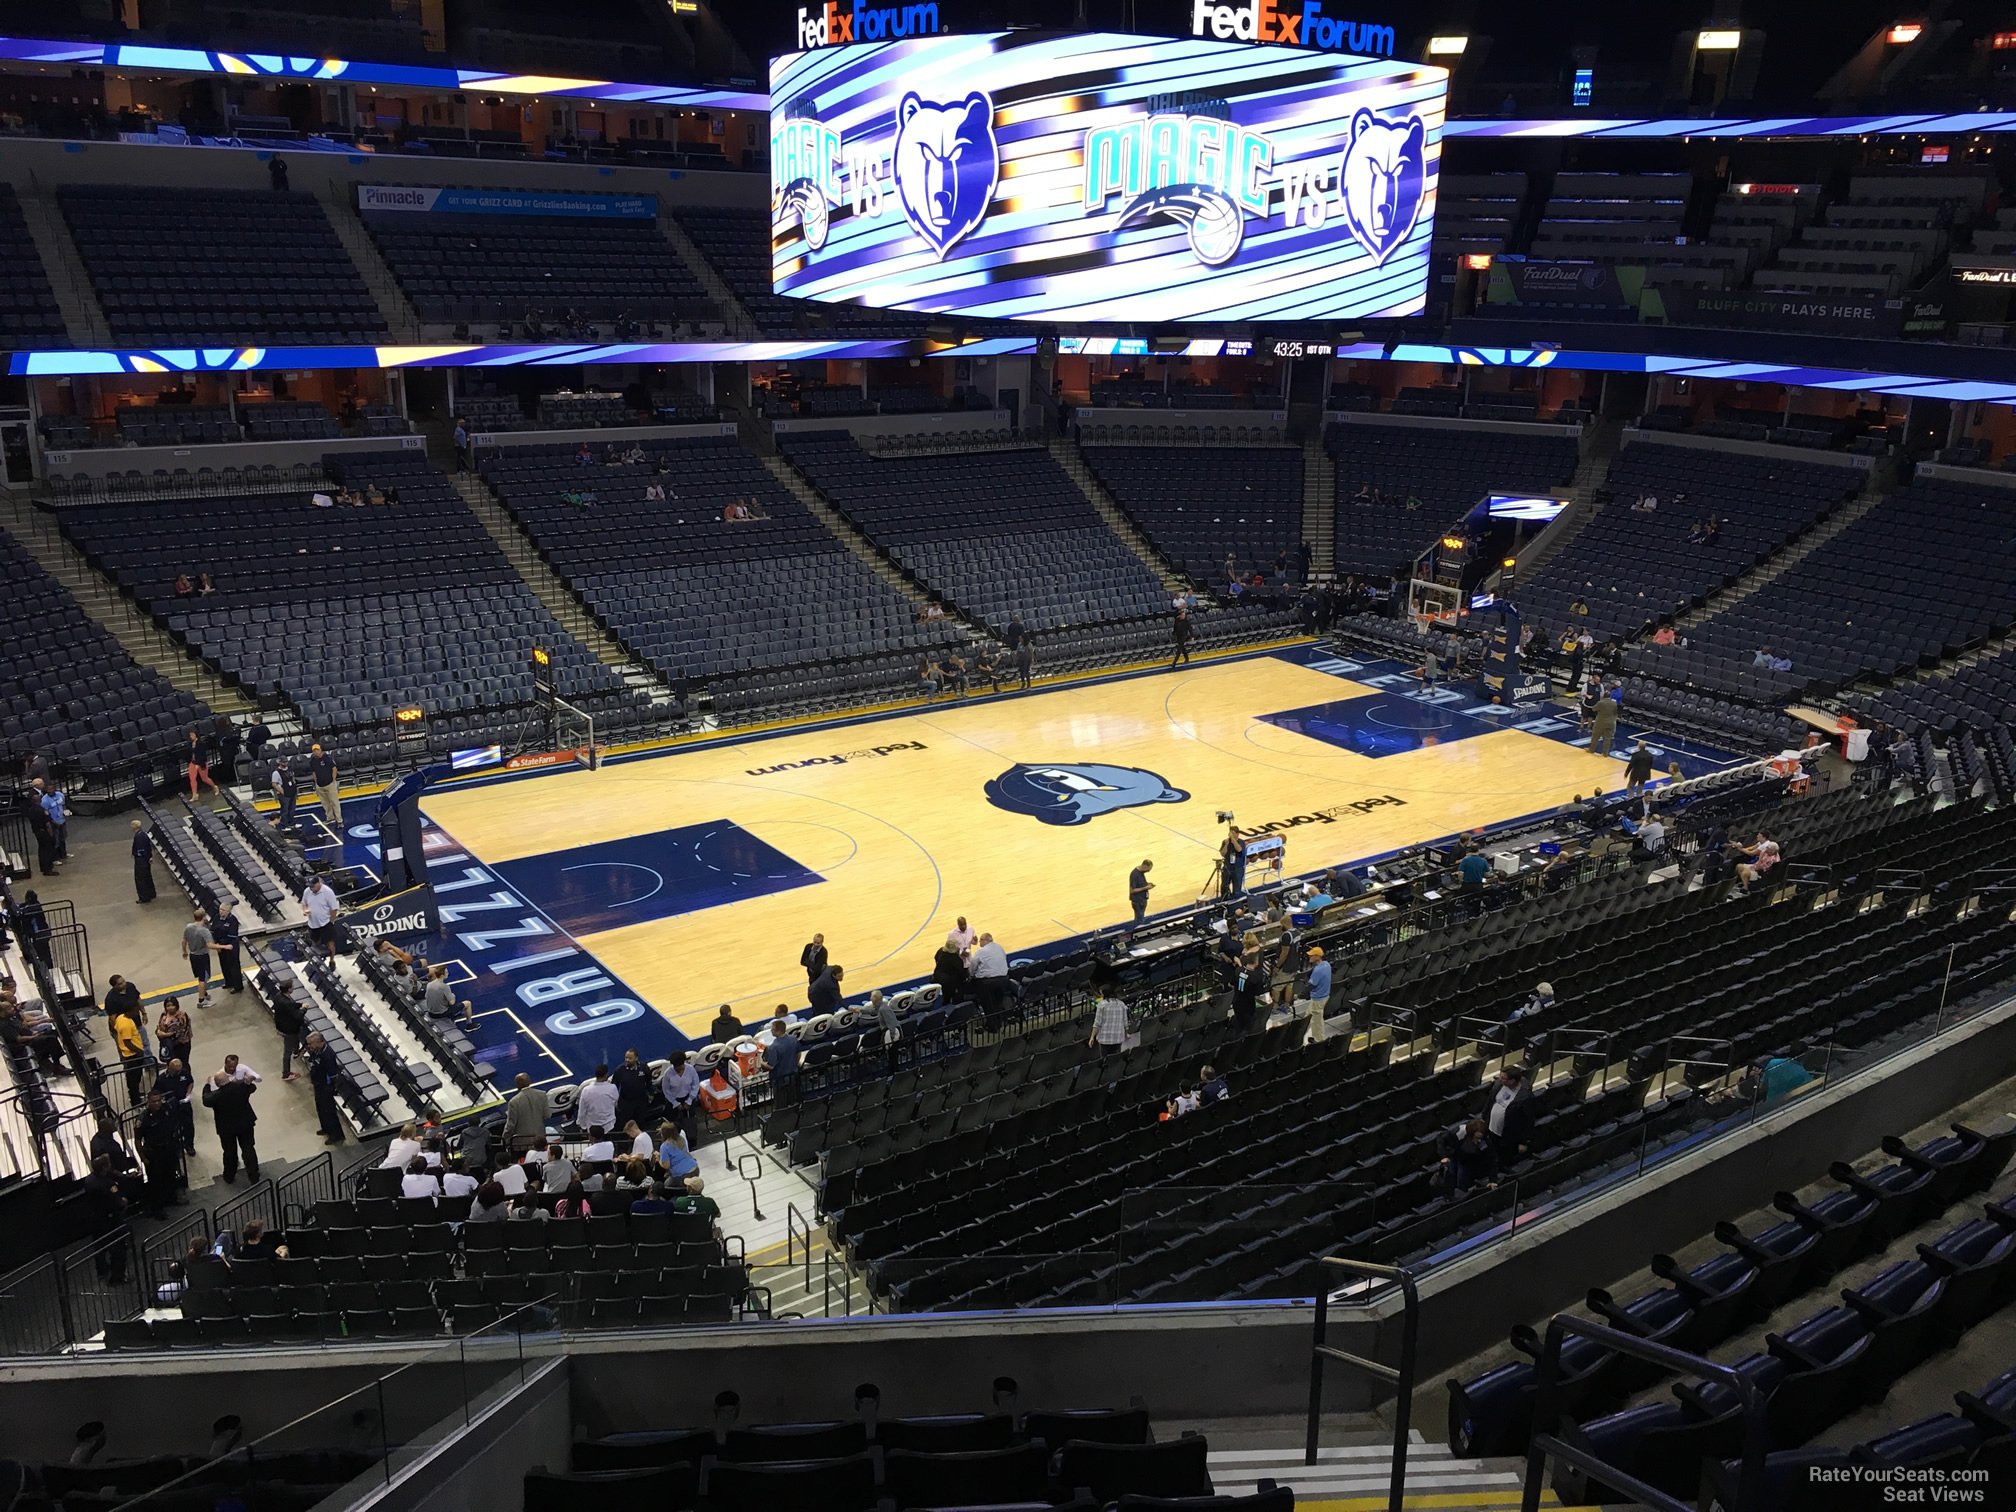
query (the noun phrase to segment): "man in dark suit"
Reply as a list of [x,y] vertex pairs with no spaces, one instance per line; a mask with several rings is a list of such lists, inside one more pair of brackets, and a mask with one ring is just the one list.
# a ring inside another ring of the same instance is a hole
[[336,1093],[344,1075],[339,1058],[320,1033],[311,1033],[305,1042],[305,1061],[317,1111],[319,1132],[326,1144],[342,1144],[345,1138],[343,1122],[336,1098]]
[[1173,652],[1171,666],[1190,661],[1189,647],[1194,629],[1187,605],[1177,608],[1171,630]]
[[154,852],[153,840],[142,820],[131,820],[131,844],[136,902],[149,903],[155,900],[156,888],[151,865]]
[[250,1178],[255,1182],[260,1178],[253,1132],[258,1118],[251,1102],[257,1084],[248,1079],[239,1079],[220,1069],[203,1088],[202,1097],[204,1104],[212,1109],[214,1124],[221,1148],[224,1181],[235,1182],[241,1157]]
[[823,933],[815,933],[810,942],[805,945],[801,951],[800,963],[806,972],[808,984],[816,980],[826,967],[828,955],[824,942]]

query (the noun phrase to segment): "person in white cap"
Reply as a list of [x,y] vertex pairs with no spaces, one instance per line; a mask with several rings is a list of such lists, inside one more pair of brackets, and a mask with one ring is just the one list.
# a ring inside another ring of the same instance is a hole
[[1515,1022],[1541,1013],[1553,1007],[1557,1001],[1553,984],[1543,981],[1536,984],[1534,991],[1523,1005],[1510,1015],[1507,1022]]

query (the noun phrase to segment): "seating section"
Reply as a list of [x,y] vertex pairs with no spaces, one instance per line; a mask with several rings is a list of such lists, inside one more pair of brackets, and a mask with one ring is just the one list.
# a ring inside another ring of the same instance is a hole
[[382,315],[312,194],[293,192],[66,184],[57,197],[115,342],[163,346],[375,343],[388,335]]
[[1525,172],[1500,172],[1483,174],[1444,173],[1438,181],[1438,203],[1430,257],[1437,263],[1448,267],[1463,255],[1493,255],[1510,250],[1529,184]]
[[365,225],[421,320],[430,323],[515,323],[534,310],[553,317],[568,309],[589,320],[629,319],[670,322],[710,317],[714,312],[701,286],[651,220],[622,220],[602,217],[365,213]]
[[1761,289],[1821,292],[1840,291],[1894,297],[1916,286],[1946,258],[1952,226],[1971,222],[1981,211],[1990,191],[1986,178],[1905,171],[1897,174],[1857,174],[1851,179],[1848,194],[1826,206],[1818,223],[1801,225],[1789,240],[1777,247],[1772,262],[1755,273],[1754,285]]
[[[2016,489],[1924,478],[1890,495],[1775,581],[1694,627],[1688,648],[1649,646],[1631,654],[1635,668],[1659,677],[1728,690],[1750,687],[1780,699],[1870,675],[1899,676],[1971,648],[2016,624]],[[1752,667],[1756,653],[1765,646],[1793,662],[1790,673]]]
[[[644,464],[583,467],[565,444],[503,449],[482,463],[482,474],[568,584],[623,643],[667,680],[710,684],[725,677],[757,682],[781,669],[861,661],[878,664],[885,683],[912,683],[916,651],[951,639],[949,622],[919,624],[909,601],[849,551],[730,436],[650,442]],[[735,500],[754,501],[761,519],[724,521],[723,510]],[[562,494],[593,491],[593,504],[570,504]],[[645,497],[652,487],[666,490],[663,502]]]
[[[1554,632],[1583,623],[1601,640],[1634,634],[1729,584],[1803,533],[1860,488],[1865,475],[1848,467],[1803,465],[1796,461],[1637,440],[1626,446],[1612,464],[1606,486],[1609,501],[1520,591],[1525,618]],[[1646,647],[1633,655],[1646,659],[1677,648]],[[1633,507],[1646,498],[1656,500],[1656,509],[1646,513]],[[1578,600],[1588,606],[1587,619],[1570,609]],[[1703,528],[1711,517],[1719,523],[1711,533]]]
[[[1546,493],[1559,491],[1572,482],[1578,462],[1577,442],[1572,435],[1526,435],[1461,427],[1332,422],[1325,430],[1325,445],[1334,461],[1336,481],[1335,559],[1338,572],[1404,575],[1417,556],[1491,493]],[[1384,497],[1367,500],[1368,489]]]
[[1927,726],[1943,733],[1967,724],[2007,719],[2016,705],[2016,648],[2005,648],[1994,655],[1923,678],[1899,682],[1874,695],[1850,695],[1847,700],[1865,722],[1882,721],[1908,733]]
[[9,621],[23,654],[9,658],[0,675],[0,750],[10,767],[31,750],[47,755],[58,774],[124,772],[179,748],[189,725],[200,722],[207,730],[214,716],[205,704],[149,668],[139,666],[104,627],[84,613],[73,597],[9,536],[0,533],[0,583],[9,606]]
[[27,349],[62,347],[69,343],[59,306],[11,184],[0,183],[0,267],[7,269],[7,277],[0,285],[0,343]]
[[1050,455],[1034,447],[898,458],[871,456],[846,432],[790,432],[779,438],[788,458],[880,548],[968,617],[998,628],[1016,619],[1036,631],[1167,614],[1169,596],[1152,571],[1113,533]]
[[[551,650],[560,693],[619,731],[642,718],[618,676],[563,630],[516,573],[448,481],[415,452],[344,454],[326,462],[350,487],[396,490],[400,502],[372,507],[315,508],[306,494],[288,493],[87,505],[64,511],[61,524],[71,540],[177,637],[257,698],[286,697],[319,734],[339,733],[359,743],[347,752],[356,767],[375,741],[390,753],[389,717],[399,705],[416,701],[428,710],[431,736],[443,749],[515,739],[533,696],[529,652],[535,642]],[[178,572],[212,572],[219,590],[209,598],[177,599],[172,585]]]
[[[1982,1132],[1958,1124],[1914,1148],[1891,1136],[1882,1142],[1887,1160],[1862,1169],[1834,1162],[1827,1184],[1800,1196],[1784,1190],[1754,1233],[1723,1221],[1691,1265],[1662,1254],[1651,1261],[1658,1284],[1625,1301],[1597,1286],[1587,1298],[1597,1322],[1739,1372],[1762,1399],[1768,1443],[1766,1486],[1771,1506],[1820,1506],[1827,1498],[1807,1492],[1814,1467],[1973,1463],[1989,1441],[2008,1435],[2016,1409],[2016,1371],[1997,1378],[1977,1397],[1961,1392],[1958,1415],[1928,1419],[1856,1448],[1809,1447],[2016,1296],[2016,1207],[2003,1200],[1953,1222],[1948,1208],[1991,1188],[2007,1165],[2016,1131]],[[1705,1462],[1724,1505],[1732,1505],[1744,1427],[1740,1398],[1723,1382],[1686,1376],[1571,1334],[1560,1351],[1556,1398],[1579,1440],[1608,1466],[1679,1498],[1694,1495]],[[1488,1456],[1522,1453],[1535,1426],[1539,1339],[1523,1325],[1513,1331],[1513,1345],[1528,1357],[1449,1383],[1449,1443],[1459,1453]],[[1581,1505],[1627,1501],[1600,1477],[1563,1466],[1554,1483],[1564,1502]],[[2005,1441],[1994,1462],[2009,1463]]]
[[1277,558],[1285,556],[1292,563],[1301,541],[1303,460],[1299,448],[1200,447],[1176,450],[1138,445],[1085,447],[1084,459],[1105,489],[1162,553],[1194,581],[1223,583],[1226,558],[1230,557],[1243,573],[1259,569],[1273,577]]
[[[239,412],[246,438],[255,441],[281,441],[331,439],[341,435],[341,428],[334,416],[313,401],[272,400],[244,405]],[[403,418],[390,408],[381,408],[377,415],[365,414],[365,420],[390,418],[401,421],[399,430],[371,430],[371,434],[397,434],[405,430]]]
[[1681,234],[1693,181],[1688,173],[1625,173],[1571,172],[1557,174],[1530,249],[1534,258],[1644,267],[1647,286],[1736,287],[1756,262],[1750,247],[1687,239]]
[[766,336],[785,338],[829,331],[855,338],[910,338],[923,336],[933,317],[907,312],[869,310],[847,305],[802,300],[773,294],[770,220],[765,210],[734,207],[682,206],[677,213],[677,220]]
[[993,1411],[882,1419],[875,1410],[880,1392],[871,1384],[858,1388],[864,1415],[855,1419],[739,1426],[740,1396],[720,1392],[711,1427],[650,1429],[576,1440],[567,1468],[538,1467],[525,1475],[524,1512],[691,1512],[702,1506],[722,1512],[875,1512],[884,1508],[1056,1507],[1061,1512],[1094,1512],[1110,1506],[1161,1512],[1293,1512],[1294,1492],[1263,1478],[1249,1497],[1213,1496],[1207,1439],[1191,1431],[1158,1440],[1143,1408],[1013,1412],[1014,1382],[997,1380]]

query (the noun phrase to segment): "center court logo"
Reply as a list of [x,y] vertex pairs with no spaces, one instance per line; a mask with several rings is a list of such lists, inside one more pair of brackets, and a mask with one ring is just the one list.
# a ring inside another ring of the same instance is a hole
[[1026,814],[1050,825],[1079,825],[1100,814],[1158,803],[1180,803],[1188,800],[1189,792],[1171,786],[1158,774],[1145,769],[1103,764],[1070,764],[1036,765],[1018,763],[987,783],[984,790],[989,803],[1008,812]]
[[885,756],[904,751],[921,751],[927,749],[925,743],[912,741],[893,743],[872,748],[813,757],[756,768],[745,769],[746,775],[759,776],[810,768],[845,765],[851,762]]

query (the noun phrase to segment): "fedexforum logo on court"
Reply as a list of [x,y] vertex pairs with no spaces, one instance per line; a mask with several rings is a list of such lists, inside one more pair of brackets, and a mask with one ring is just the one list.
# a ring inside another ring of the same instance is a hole
[[905,751],[921,751],[927,749],[925,743],[919,741],[897,742],[872,748],[809,758],[757,768],[745,769],[747,775],[758,776],[815,767],[844,765],[850,762],[884,756]]
[[1406,800],[1390,795],[1384,795],[1260,824],[1238,826],[1243,836],[1270,835],[1304,825],[1333,823],[1342,818],[1366,813],[1377,808],[1387,806],[1405,806]]

